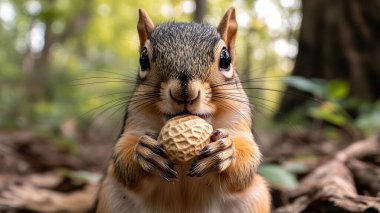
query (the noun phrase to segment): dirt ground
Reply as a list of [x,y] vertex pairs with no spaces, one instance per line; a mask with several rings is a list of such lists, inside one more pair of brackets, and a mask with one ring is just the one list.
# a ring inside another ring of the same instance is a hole
[[[311,132],[299,134],[288,133],[275,137],[264,134],[260,137],[260,146],[265,157],[264,163],[281,164],[295,159],[302,160],[306,168],[297,174],[298,186],[292,189],[285,188],[275,185],[271,186],[273,201],[273,212],[380,212],[380,135],[375,135],[366,139],[354,141],[348,138],[330,142],[317,134]],[[93,202],[103,170],[111,153],[114,142],[109,135],[95,134],[82,135],[79,139],[80,143],[76,150],[65,149],[52,142],[52,138],[39,136],[29,130],[13,132],[0,132],[0,212],[85,212],[89,210]]]

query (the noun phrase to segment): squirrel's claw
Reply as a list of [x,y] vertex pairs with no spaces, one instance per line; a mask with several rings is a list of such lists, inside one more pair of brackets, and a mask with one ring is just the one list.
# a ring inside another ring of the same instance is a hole
[[[153,132],[153,131],[148,130],[145,132],[145,136],[146,135],[154,139],[155,140],[157,140],[159,134],[157,132]],[[156,142],[155,144],[157,144]]]
[[[188,173],[188,176],[193,177],[200,177],[208,173],[214,172],[218,172],[219,173],[223,171],[229,167],[233,162],[234,161],[234,157],[230,157],[218,163],[212,164],[212,166],[202,166],[200,163],[199,165],[193,164],[190,169]],[[206,162],[205,164],[207,164]]]
[[195,159],[189,170],[188,175],[192,177],[199,177],[207,173],[214,172],[221,172],[228,168],[233,162],[235,158],[235,151],[232,140],[231,140],[226,133],[223,138],[218,139],[218,140],[207,145],[203,149],[199,157]]
[[213,142],[205,146],[202,150],[200,154],[200,155],[195,159],[199,161],[200,160],[216,153],[224,150],[232,146],[232,141],[228,138],[222,138],[215,142]]
[[222,138],[224,138],[228,137],[228,130],[224,129],[217,129],[213,131],[210,138],[211,138],[211,141],[214,142]]
[[174,163],[168,159],[165,151],[161,145],[156,142],[153,138],[147,135],[145,135],[140,137],[139,143],[136,148],[135,157],[136,160],[145,171],[151,173],[158,173],[164,180],[170,181],[177,178],[178,174],[174,169]]

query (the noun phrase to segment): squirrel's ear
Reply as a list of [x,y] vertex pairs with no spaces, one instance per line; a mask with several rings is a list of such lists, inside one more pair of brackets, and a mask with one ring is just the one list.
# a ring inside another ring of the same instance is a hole
[[233,51],[237,32],[238,28],[238,25],[236,19],[235,8],[231,7],[225,14],[221,21],[220,21],[219,25],[217,29],[225,43],[226,43],[227,47],[230,51]]
[[140,41],[140,51],[142,50],[146,41],[153,30],[154,26],[153,22],[152,21],[146,11],[140,8],[139,11],[139,18],[138,22],[137,27],[138,32]]

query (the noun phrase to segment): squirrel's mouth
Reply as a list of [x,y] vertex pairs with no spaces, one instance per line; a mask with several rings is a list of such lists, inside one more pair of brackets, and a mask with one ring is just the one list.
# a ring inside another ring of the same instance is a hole
[[185,111],[178,113],[172,113],[174,114],[169,113],[165,113],[164,116],[164,120],[166,121],[176,116],[183,115],[194,115],[199,117],[205,120],[208,120],[213,115],[205,113],[200,114],[196,113],[192,113],[186,110]]

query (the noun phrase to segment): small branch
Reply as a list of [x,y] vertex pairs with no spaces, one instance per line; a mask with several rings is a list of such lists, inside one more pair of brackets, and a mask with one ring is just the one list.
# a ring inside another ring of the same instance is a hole
[[[337,153],[336,157],[316,169],[305,178],[304,178],[299,186],[296,190],[289,192],[290,196],[294,201],[290,204],[273,211],[278,213],[287,212],[312,212],[317,205],[319,210],[323,206],[328,209],[343,210],[351,212],[362,212],[370,208],[380,211],[380,198],[358,195],[356,190],[352,172],[349,170],[352,168],[355,175],[359,177],[364,181],[373,181],[378,188],[380,175],[378,169],[374,172],[369,172],[369,167],[353,159],[360,158],[371,155],[380,154],[380,135],[375,136],[355,143],[343,150]],[[350,166],[346,167],[346,162]]]

